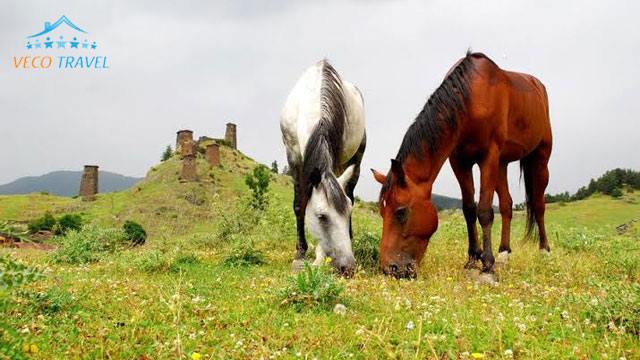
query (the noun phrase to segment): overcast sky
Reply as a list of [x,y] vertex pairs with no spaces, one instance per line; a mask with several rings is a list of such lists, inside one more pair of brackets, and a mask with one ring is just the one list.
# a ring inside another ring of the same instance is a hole
[[[638,23],[640,3],[636,1],[316,1],[54,1],[3,1],[0,16],[0,183],[61,169],[80,170],[84,164],[99,164],[101,169],[141,177],[158,161],[164,147],[175,142],[175,131],[184,128],[195,130],[195,135],[223,136],[226,121],[237,122],[239,149],[262,163],[286,162],[279,127],[279,112],[292,86],[306,68],[326,56],[342,76],[358,86],[364,94],[368,139],[361,179],[355,193],[368,200],[377,197],[379,189],[367,169],[373,167],[386,172],[408,126],[447,71],[469,48],[486,53],[502,68],[535,74],[546,86],[549,94],[554,141],[549,192],[572,191],[614,166],[640,169],[640,81],[640,31]],[[26,37],[42,30],[44,22],[56,20],[64,14],[100,45],[94,54],[107,56],[110,69],[86,71],[14,70],[12,57],[31,54],[24,48]],[[433,192],[459,197],[459,189],[448,164],[444,166]],[[510,185],[516,201],[523,200],[516,164],[510,166]]]

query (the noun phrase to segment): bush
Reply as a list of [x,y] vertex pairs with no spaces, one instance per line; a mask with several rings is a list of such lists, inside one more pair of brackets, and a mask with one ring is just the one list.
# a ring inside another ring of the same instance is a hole
[[53,228],[55,234],[60,235],[65,235],[68,231],[73,230],[78,231],[81,229],[83,221],[81,216],[78,214],[66,214],[59,218],[56,225]]
[[29,222],[28,227],[29,233],[33,234],[42,231],[52,231],[56,224],[56,220],[50,212],[46,212],[41,218],[35,219]]
[[379,265],[379,236],[376,235],[370,232],[365,232],[353,238],[353,248],[354,256],[356,259],[356,263],[364,268],[371,269],[377,269]]
[[195,255],[191,253],[178,253],[175,257],[171,262],[168,269],[172,272],[178,272],[183,271],[189,266],[200,263],[199,259]]
[[269,190],[270,172],[266,166],[262,165],[259,165],[254,168],[252,172],[245,177],[245,182],[252,192],[252,198],[251,205],[254,209],[265,210],[268,205],[268,199],[267,195]]
[[304,308],[310,308],[319,307],[325,309],[331,309],[337,302],[344,289],[342,285],[334,276],[332,270],[327,268],[326,265],[320,266],[312,266],[306,261],[303,270],[296,275],[289,278],[288,286],[283,289],[280,293],[282,300],[281,304],[293,306],[298,311]]
[[246,241],[237,241],[232,248],[231,252],[223,261],[224,265],[232,267],[239,267],[259,265],[264,264],[264,256],[261,250],[256,249],[255,242],[251,240]]
[[112,253],[121,248],[125,243],[127,239],[123,231],[119,229],[109,228],[85,227],[79,231],[72,230],[63,237],[58,238],[61,243],[58,249],[51,255],[53,261],[57,263],[79,264],[83,264],[100,261],[105,254]]
[[73,308],[76,302],[72,294],[68,291],[57,287],[53,287],[43,292],[24,292],[20,295],[26,299],[30,300],[35,311],[39,313],[50,315]]
[[157,250],[152,250],[154,251],[149,251],[142,254],[133,261],[134,267],[143,272],[152,273],[164,272],[168,270],[169,266],[168,262],[163,253]]
[[585,251],[593,249],[604,236],[584,228],[581,229],[577,228],[552,228],[556,235],[557,244],[566,249],[572,251]]
[[24,336],[18,332],[5,322],[6,317],[4,313],[9,306],[8,295],[7,291],[36,280],[43,276],[39,270],[17,262],[8,257],[0,256],[0,315],[0,354],[0,359],[27,359],[22,350],[24,340]]
[[237,208],[229,210],[223,209],[218,209],[216,212],[219,219],[217,237],[225,242],[232,241],[234,237],[238,237],[248,233],[251,230],[258,224],[262,216],[262,212],[253,208],[251,204],[244,201],[239,204]]
[[0,290],[8,290],[34,281],[43,276],[41,272],[36,269],[15,261],[7,256],[0,256]]
[[124,223],[123,228],[124,234],[126,239],[130,241],[134,245],[141,245],[145,243],[147,235],[143,227],[139,224],[133,221],[128,220]]

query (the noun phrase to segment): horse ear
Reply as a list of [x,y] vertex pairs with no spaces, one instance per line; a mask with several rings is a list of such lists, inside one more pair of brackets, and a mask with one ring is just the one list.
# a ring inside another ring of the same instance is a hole
[[312,170],[312,171],[309,179],[310,183],[313,187],[317,187],[321,180],[322,175],[320,169],[316,167]]
[[391,170],[392,172],[395,176],[397,182],[402,186],[405,182],[405,176],[403,168],[401,162],[395,159],[391,159]]
[[352,178],[355,167],[356,166],[352,165],[348,167],[347,167],[340,177],[336,178],[342,188],[345,189],[349,181]]
[[386,182],[386,175],[383,174],[374,169],[370,169],[373,174],[373,176],[378,183],[383,184]]

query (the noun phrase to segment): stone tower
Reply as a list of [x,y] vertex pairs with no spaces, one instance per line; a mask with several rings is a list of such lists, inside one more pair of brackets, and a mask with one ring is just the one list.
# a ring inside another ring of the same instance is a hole
[[233,149],[237,149],[237,141],[236,128],[236,124],[232,123],[227,123],[226,126],[225,139],[230,145]]
[[219,145],[215,143],[208,145],[206,148],[205,156],[207,160],[212,167],[216,167],[220,165],[220,156]]
[[188,141],[193,141],[193,131],[191,130],[181,130],[177,131],[177,136],[175,150],[177,153],[181,153],[181,148],[184,143]]
[[79,195],[81,196],[83,201],[94,201],[98,192],[98,166],[94,165],[85,165],[83,173],[81,179]]
[[196,145],[191,139],[181,145],[181,155],[183,159],[182,170],[181,169],[180,180],[182,182],[190,182],[197,181],[197,171],[196,160],[197,150]]

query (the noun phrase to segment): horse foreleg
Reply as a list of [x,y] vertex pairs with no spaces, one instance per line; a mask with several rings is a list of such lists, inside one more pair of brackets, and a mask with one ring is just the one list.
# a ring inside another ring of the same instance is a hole
[[294,186],[294,198],[293,207],[296,218],[297,236],[296,250],[296,254],[295,259],[300,260],[304,259],[307,251],[308,247],[305,234],[305,224],[304,222],[306,206],[302,200],[301,191],[304,190],[300,188],[299,181],[296,180]]
[[481,251],[478,241],[476,224],[477,214],[477,209],[474,198],[474,187],[472,166],[461,162],[454,158],[450,158],[450,163],[452,168],[461,188],[463,213],[467,227],[468,241],[468,261],[463,268],[470,269],[475,267],[476,261],[480,259]]
[[510,228],[512,217],[512,208],[513,204],[511,196],[509,192],[507,174],[507,163],[501,163],[499,167],[499,174],[497,182],[496,190],[499,200],[499,206],[502,223],[501,236],[501,240],[499,249],[499,253],[506,252],[511,254],[510,241]]
[[486,273],[492,273],[495,259],[492,253],[491,232],[494,217],[494,213],[492,205],[494,193],[496,189],[498,175],[499,161],[499,151],[497,145],[493,145],[489,149],[485,157],[480,164],[481,184],[480,196],[477,213],[479,222],[482,228],[483,236],[483,249],[481,257],[483,265],[482,271]]

